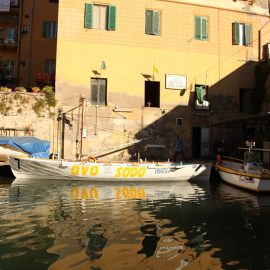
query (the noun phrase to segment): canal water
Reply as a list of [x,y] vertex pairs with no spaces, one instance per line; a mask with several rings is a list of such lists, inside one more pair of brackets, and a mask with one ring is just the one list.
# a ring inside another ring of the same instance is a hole
[[174,270],[189,269],[256,269],[261,270],[270,268],[270,195],[264,194],[259,195],[234,188],[214,179],[210,182],[206,181],[171,183],[147,183],[143,184],[133,183],[98,183],[63,181],[25,181],[2,178],[0,184],[0,270],[9,270],[18,269],[37,270],[48,269],[52,270],[79,269],[95,270],[144,269]]

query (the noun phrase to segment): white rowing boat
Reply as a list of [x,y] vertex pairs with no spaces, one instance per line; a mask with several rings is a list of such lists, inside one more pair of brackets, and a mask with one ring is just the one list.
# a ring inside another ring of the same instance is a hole
[[216,164],[216,168],[222,180],[225,182],[238,187],[258,192],[270,192],[270,170],[263,168],[259,157],[256,153],[252,151],[252,147],[256,145],[253,142],[248,145],[249,149],[244,155],[244,160],[233,159],[235,158],[223,157],[218,159]]
[[125,163],[119,162],[100,162],[78,161],[42,159],[27,157],[9,157],[10,166],[15,177],[17,178],[36,179],[36,180],[43,179],[79,180],[106,181],[162,181],[166,180],[173,181],[186,181],[199,175],[207,169],[204,165],[197,163],[187,164],[164,162],[166,163],[129,162]]

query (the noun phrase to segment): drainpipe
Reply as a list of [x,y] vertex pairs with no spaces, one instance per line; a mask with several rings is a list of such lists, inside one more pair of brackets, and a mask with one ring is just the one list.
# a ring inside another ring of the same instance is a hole
[[19,73],[20,57],[21,47],[20,49],[21,43],[21,29],[22,23],[23,5],[23,0],[19,1],[19,19],[18,28],[17,47],[16,67],[16,75],[15,73],[16,79],[16,84],[19,85]]
[[31,63],[32,53],[32,40],[33,28],[33,24],[34,4],[35,0],[32,0],[31,10],[30,14],[31,22],[30,28],[31,28],[29,40],[29,55],[28,59],[27,76],[27,86],[29,86],[30,82]]

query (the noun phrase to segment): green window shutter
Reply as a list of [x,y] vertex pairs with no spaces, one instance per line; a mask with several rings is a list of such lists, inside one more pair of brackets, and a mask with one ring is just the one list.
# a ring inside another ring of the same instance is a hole
[[115,31],[116,27],[116,6],[109,5],[108,10],[108,30],[112,30]]
[[208,40],[208,19],[206,18],[201,18],[201,39],[204,40]]
[[194,33],[195,39],[199,39],[200,41],[201,37],[201,17],[199,17],[195,16],[194,19]]
[[84,24],[84,28],[92,28],[93,16],[93,4],[91,3],[85,3],[85,13]]
[[240,41],[240,30],[239,32],[240,27],[240,23],[236,22],[232,24],[232,44],[235,45],[239,45]]
[[153,18],[154,14],[153,16],[154,11],[152,10],[146,10],[145,13],[145,34],[149,34],[149,35],[153,34]]
[[245,24],[245,45],[247,46],[251,46],[252,42],[252,29],[250,24]]
[[160,12],[158,11],[153,11],[153,15],[152,30],[152,34],[156,35],[160,35]]

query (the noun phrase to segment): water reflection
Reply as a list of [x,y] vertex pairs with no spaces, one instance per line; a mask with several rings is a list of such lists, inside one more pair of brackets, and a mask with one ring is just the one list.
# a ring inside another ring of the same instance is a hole
[[[266,269],[270,268],[268,243],[270,239],[267,218],[269,218],[269,196],[264,195],[260,196],[237,189],[222,183],[212,185],[199,183],[182,182],[178,183],[149,183],[145,184],[131,183],[124,184],[116,183],[90,183],[66,181],[28,181],[16,180],[10,185],[0,185],[0,270],[20,268],[24,264],[26,269],[166,269]],[[253,252],[257,256],[250,256]],[[254,268],[257,264],[261,268]]]

